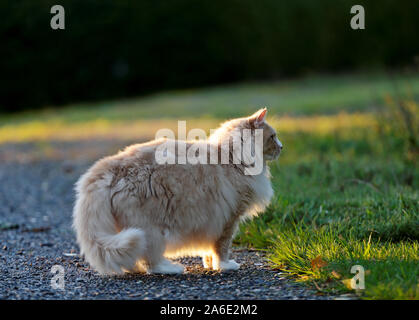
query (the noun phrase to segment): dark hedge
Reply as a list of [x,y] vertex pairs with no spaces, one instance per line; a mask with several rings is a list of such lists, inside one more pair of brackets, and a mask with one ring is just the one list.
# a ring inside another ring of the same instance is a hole
[[[369,67],[400,66],[410,64],[419,52],[419,8],[417,0],[382,0],[360,1],[336,0],[210,0],[137,1],[121,0],[51,0],[1,0],[0,5],[0,68],[1,74],[0,99],[0,112],[14,111],[48,105],[59,105],[75,101],[124,97],[168,88],[191,87],[242,80],[265,79],[296,75],[308,72],[348,70]],[[350,7],[362,3],[366,12],[366,29],[355,31],[350,28]],[[51,5],[63,4],[66,14],[66,30],[54,30],[50,29]]]

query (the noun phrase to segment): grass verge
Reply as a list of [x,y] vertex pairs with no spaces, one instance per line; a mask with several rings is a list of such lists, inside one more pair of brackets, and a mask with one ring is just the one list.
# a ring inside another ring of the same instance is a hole
[[419,299],[419,171],[415,161],[404,157],[405,151],[402,143],[390,142],[396,137],[388,136],[383,137],[375,125],[369,127],[343,131],[339,129],[324,134],[301,132],[286,133],[281,135],[285,148],[279,160],[271,164],[275,197],[270,207],[261,217],[242,226],[235,242],[267,250],[273,267],[283,271],[318,290],[319,294],[328,293],[354,292],[350,285],[350,279],[355,275],[350,273],[352,265],[362,265],[365,271],[365,290],[357,290],[357,294],[366,299]]

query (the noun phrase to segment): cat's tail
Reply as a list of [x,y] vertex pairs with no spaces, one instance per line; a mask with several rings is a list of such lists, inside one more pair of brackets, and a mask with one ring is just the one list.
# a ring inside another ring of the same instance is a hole
[[85,184],[87,177],[83,176],[76,185],[77,198],[73,214],[73,226],[76,231],[78,241],[82,254],[90,265],[101,274],[120,274],[134,269],[138,260],[145,253],[145,239],[144,232],[139,229],[131,228],[123,229],[118,232],[117,223],[111,209],[111,202],[109,189],[102,187],[96,182],[94,186]]

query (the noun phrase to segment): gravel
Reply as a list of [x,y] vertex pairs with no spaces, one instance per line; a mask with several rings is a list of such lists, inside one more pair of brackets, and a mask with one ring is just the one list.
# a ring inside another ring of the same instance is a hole
[[[101,276],[92,270],[79,256],[74,234],[71,228],[71,217],[74,200],[73,186],[78,177],[91,165],[94,160],[106,154],[112,153],[126,144],[116,141],[88,141],[79,143],[17,144],[4,145],[0,147],[0,299],[331,299],[332,297],[318,294],[285,277],[278,271],[270,269],[263,252],[259,251],[235,248],[232,255],[242,266],[238,271],[226,273],[203,270],[200,258],[185,258],[180,260],[186,267],[186,272],[181,275],[164,275],[130,274],[122,276]],[[64,268],[64,289],[54,289],[51,285],[51,280],[54,276],[50,269],[56,264]]]

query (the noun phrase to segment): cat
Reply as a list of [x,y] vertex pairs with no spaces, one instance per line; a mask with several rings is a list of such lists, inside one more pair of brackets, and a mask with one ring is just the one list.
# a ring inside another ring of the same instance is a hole
[[[231,120],[224,123],[204,142],[220,151],[220,142],[231,141],[246,129],[253,133],[259,129],[263,131],[263,171],[256,175],[244,175],[245,163],[235,163],[230,159],[227,164],[156,164],[155,151],[166,139],[160,139],[141,144],[132,145],[112,156],[106,157],[96,162],[76,183],[76,201],[73,213],[73,223],[81,253],[94,270],[102,274],[122,274],[126,272],[142,272],[168,274],[184,273],[184,266],[167,259],[185,256],[201,256],[204,268],[223,271],[236,270],[241,266],[229,257],[231,242],[241,220],[253,217],[265,210],[273,195],[269,168],[265,161],[274,160],[280,155],[282,147],[274,129],[266,122],[267,109],[263,108],[250,116]],[[188,149],[198,142],[185,142]],[[230,155],[235,152],[229,144],[228,150]]]

